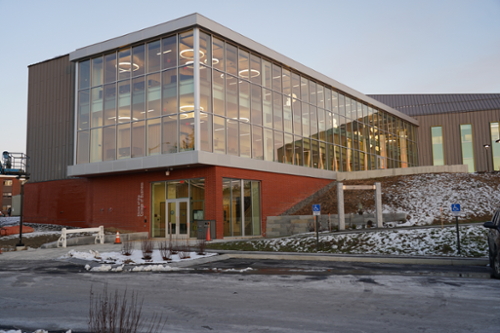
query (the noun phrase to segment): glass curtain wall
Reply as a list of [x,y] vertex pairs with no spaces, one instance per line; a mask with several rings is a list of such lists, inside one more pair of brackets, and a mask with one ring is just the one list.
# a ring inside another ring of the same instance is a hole
[[233,179],[223,178],[223,201],[224,223],[224,237],[239,236],[256,236],[261,235],[260,200],[260,182],[251,180]]
[[[88,163],[197,150],[335,171],[352,171],[417,166],[415,126],[384,111],[375,108],[344,93],[233,43],[199,30],[199,50],[194,50],[194,31],[190,30],[92,57],[78,63],[77,127],[76,164]],[[195,121],[199,122],[199,147],[195,147]],[[199,82],[199,95],[195,96],[194,82]],[[199,103],[199,119],[195,119],[195,106]],[[199,73],[194,70],[195,58],[199,60]]]

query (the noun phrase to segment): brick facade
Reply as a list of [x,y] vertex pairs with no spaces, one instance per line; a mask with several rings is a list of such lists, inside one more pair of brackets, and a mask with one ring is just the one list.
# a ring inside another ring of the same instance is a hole
[[26,184],[25,191],[24,221],[28,222],[47,223],[81,227],[91,227],[100,225],[138,232],[151,231],[151,183],[160,181],[199,178],[205,178],[205,219],[217,221],[217,238],[223,238],[222,178],[257,180],[261,182],[261,197],[262,231],[265,237],[266,217],[279,215],[287,209],[314,193],[331,182],[331,180],[216,166],[203,166],[172,170],[168,176],[162,171],[147,172],[44,182]]

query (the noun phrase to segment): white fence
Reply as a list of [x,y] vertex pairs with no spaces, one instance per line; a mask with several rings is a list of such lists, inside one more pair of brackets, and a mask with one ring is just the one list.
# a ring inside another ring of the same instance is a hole
[[57,243],[57,247],[60,247],[62,245],[63,248],[66,248],[67,234],[82,233],[88,233],[97,232],[97,234],[94,234],[95,238],[95,242],[96,244],[99,239],[100,243],[100,244],[104,244],[104,227],[102,226],[98,226],[100,227],[94,228],[68,229],[64,228],[63,227],[61,236],[58,240]]

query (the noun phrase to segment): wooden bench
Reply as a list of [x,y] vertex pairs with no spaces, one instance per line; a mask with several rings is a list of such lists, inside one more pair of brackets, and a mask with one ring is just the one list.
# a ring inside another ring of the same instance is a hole
[[66,248],[67,242],[67,234],[82,233],[91,233],[95,232],[97,233],[92,236],[95,236],[95,242],[96,244],[99,239],[100,243],[100,244],[104,244],[104,227],[102,226],[98,226],[100,227],[92,228],[68,229],[64,228],[62,229],[62,233],[60,238],[58,239],[57,243],[57,247],[60,247],[62,245],[63,248]]

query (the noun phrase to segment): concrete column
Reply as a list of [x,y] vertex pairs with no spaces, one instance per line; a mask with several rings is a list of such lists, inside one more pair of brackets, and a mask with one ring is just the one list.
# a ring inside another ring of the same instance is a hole
[[339,182],[337,184],[337,196],[338,208],[338,212],[339,230],[345,230],[345,223],[344,202],[344,196],[343,183]]
[[376,181],[375,186],[375,190],[376,190],[375,194],[376,214],[376,219],[378,229],[383,227],[383,221],[382,202],[381,183]]

